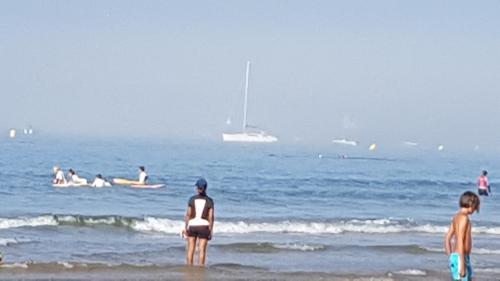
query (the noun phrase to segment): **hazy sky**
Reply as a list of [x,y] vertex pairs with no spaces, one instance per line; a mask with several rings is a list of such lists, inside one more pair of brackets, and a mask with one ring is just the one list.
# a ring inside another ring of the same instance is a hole
[[[179,137],[219,139],[223,131],[238,131],[241,127],[245,62],[252,61],[248,118],[250,124],[256,125],[277,136],[284,142],[329,143],[333,138],[346,136],[368,142],[396,143],[405,140],[433,143],[443,142],[500,146],[500,1],[345,1],[0,1],[0,130],[29,125],[48,134],[102,136]],[[234,121],[230,127],[225,124],[228,116]],[[354,124],[345,126],[346,115]]]

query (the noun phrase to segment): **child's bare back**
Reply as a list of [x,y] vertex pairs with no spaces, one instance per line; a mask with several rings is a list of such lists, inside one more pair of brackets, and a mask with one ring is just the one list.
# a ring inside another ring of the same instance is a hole
[[[471,239],[471,225],[469,217],[465,214],[460,212],[454,216],[449,229],[446,240],[447,240],[450,246],[446,250],[448,256],[453,252],[462,252],[466,255],[470,255],[472,246]],[[456,230],[460,230],[458,234]],[[452,246],[452,241],[455,242]]]

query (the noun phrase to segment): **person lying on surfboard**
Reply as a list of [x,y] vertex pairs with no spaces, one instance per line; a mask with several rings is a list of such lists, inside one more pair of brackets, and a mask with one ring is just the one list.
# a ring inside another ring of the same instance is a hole
[[52,184],[64,184],[67,182],[65,178],[64,173],[60,167],[58,166],[54,166],[53,169],[53,171],[55,175],[55,177],[52,182],[54,183]]
[[69,169],[68,175],[71,182],[75,184],[88,184],[87,179],[81,178],[79,177],[73,169]]

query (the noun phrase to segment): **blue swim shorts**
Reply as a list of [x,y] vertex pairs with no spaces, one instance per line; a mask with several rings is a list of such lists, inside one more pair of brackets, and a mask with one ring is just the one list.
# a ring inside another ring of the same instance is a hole
[[451,273],[452,280],[469,281],[470,281],[473,276],[473,273],[469,255],[466,255],[465,258],[466,268],[466,272],[465,277],[461,278],[460,277],[460,255],[457,253],[452,253],[449,258],[449,262]]

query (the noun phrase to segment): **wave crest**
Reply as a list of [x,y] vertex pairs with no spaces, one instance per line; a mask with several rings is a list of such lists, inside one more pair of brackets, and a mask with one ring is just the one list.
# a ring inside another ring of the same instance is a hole
[[[364,220],[356,219],[333,222],[310,222],[290,221],[268,222],[222,221],[216,221],[214,229],[214,233],[231,234],[268,233],[290,233],[319,235],[326,234],[359,233],[386,234],[391,233],[407,233],[411,232],[437,234],[444,234],[448,230],[448,225],[418,224],[412,220],[378,219]],[[178,235],[184,226],[184,221],[165,218],[151,217],[137,218],[117,216],[93,216],[71,215],[44,215],[35,217],[0,218],[0,229],[5,229],[23,227],[32,227],[66,225],[72,225],[80,227],[91,227],[97,225],[107,225],[115,227],[124,227],[140,232],[153,232]],[[500,235],[500,227],[490,227],[480,226],[473,229],[473,233]]]

